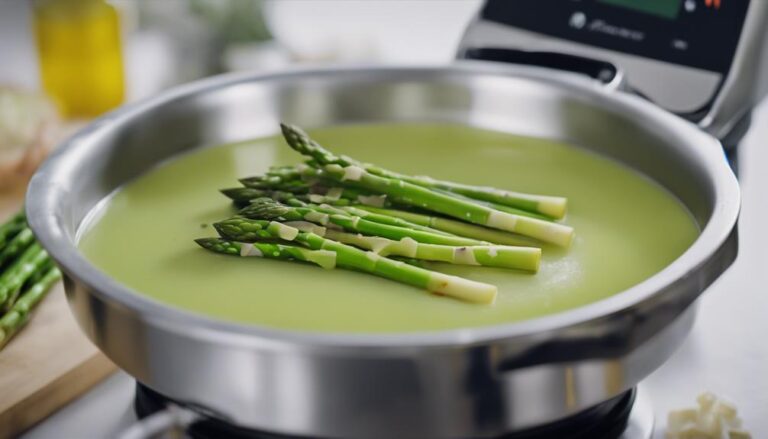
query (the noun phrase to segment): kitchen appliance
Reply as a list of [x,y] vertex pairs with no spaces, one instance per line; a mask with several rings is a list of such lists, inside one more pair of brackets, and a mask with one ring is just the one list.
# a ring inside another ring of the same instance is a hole
[[[650,438],[653,426],[653,413],[646,396],[642,393],[632,389],[616,397],[561,420],[503,435],[500,439],[587,439],[608,438],[631,439]],[[152,437],[157,433],[173,430],[173,428],[182,429],[187,437],[194,439],[212,439],[225,437],[231,439],[288,439],[292,437],[273,433],[239,427],[212,417],[188,416],[188,413],[178,411],[179,404],[138,383],[134,405],[135,412],[141,421],[133,425],[123,433],[123,439],[142,437]]]
[[[309,437],[511,437],[624,405],[634,386],[669,357],[688,331],[695,315],[694,299],[731,264],[737,252],[738,185],[722,156],[721,144],[705,130],[727,141],[735,139],[761,89],[757,81],[764,58],[739,57],[747,48],[764,47],[760,24],[766,22],[767,4],[751,1],[732,58],[701,119],[669,104],[683,119],[631,92],[636,89],[653,99],[653,92],[616,58],[593,58],[581,52],[521,51],[501,35],[491,44],[482,42],[487,31],[530,32],[498,24],[494,9],[513,2],[490,1],[470,27],[459,51],[462,57],[485,59],[436,68],[360,68],[299,70],[280,74],[227,76],[201,81],[107,115],[67,142],[37,173],[28,192],[28,213],[37,237],[63,267],[71,306],[87,335],[114,361],[162,399],[190,408],[197,416],[245,429]],[[452,121],[528,135],[565,139],[628,164],[664,185],[689,208],[704,230],[694,246],[659,274],[611,298],[571,311],[514,324],[427,333],[375,335],[307,334],[219,322],[168,307],[130,291],[93,267],[74,246],[80,224],[115,188],[162,160],[202,144],[218,143],[274,133],[279,119],[310,127],[343,122],[430,120]],[[558,2],[616,10],[630,17],[653,17],[668,20],[669,11],[658,17],[629,0]],[[734,74],[743,79],[729,87]]]
[[468,28],[458,50],[459,57],[538,65],[586,74],[626,92],[637,94],[693,123],[722,141],[730,153],[749,127],[752,109],[768,92],[768,6],[759,1],[707,0],[525,0],[519,1],[489,0]]

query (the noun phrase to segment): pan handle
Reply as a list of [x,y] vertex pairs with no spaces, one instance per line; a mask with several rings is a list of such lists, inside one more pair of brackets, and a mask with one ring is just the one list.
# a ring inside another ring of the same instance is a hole
[[625,86],[625,76],[622,69],[610,62],[570,54],[542,51],[529,51],[505,48],[484,47],[468,48],[462,55],[462,59],[490,61],[549,68],[557,70],[565,71],[587,76],[603,84],[609,89],[623,90]]

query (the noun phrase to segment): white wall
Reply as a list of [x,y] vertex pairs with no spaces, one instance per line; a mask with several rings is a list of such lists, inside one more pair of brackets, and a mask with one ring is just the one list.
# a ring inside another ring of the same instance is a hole
[[[309,60],[370,61],[389,63],[445,63],[453,59],[454,53],[465,26],[481,4],[483,0],[267,0],[266,15],[270,28],[277,39],[301,58]],[[33,88],[40,87],[36,52],[31,27],[30,0],[0,0],[0,84],[10,84]],[[133,98],[145,96],[156,90],[163,74],[162,62],[157,62],[163,47],[141,33],[131,35],[125,45],[129,95]],[[126,6],[132,0],[119,0],[116,4]]]
[[370,58],[389,63],[427,63],[446,62],[452,59],[460,38],[467,23],[481,5],[482,0],[357,0],[269,0],[265,12],[270,28],[277,38],[294,52],[306,58],[321,58],[326,55],[353,58]]
[[39,84],[38,66],[31,27],[30,0],[0,0],[0,85],[11,84],[29,88],[38,88]]

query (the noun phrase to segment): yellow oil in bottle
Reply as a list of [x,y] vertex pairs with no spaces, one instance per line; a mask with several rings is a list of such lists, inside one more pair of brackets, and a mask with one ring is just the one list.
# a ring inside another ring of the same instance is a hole
[[62,114],[68,117],[90,117],[98,115],[121,104],[124,98],[124,75],[120,35],[120,24],[117,10],[104,0],[34,0],[34,29],[36,36],[43,88],[57,103]]

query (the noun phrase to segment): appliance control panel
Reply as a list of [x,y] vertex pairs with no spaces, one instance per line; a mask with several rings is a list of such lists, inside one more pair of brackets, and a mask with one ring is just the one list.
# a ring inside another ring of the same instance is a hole
[[457,50],[458,59],[476,59],[561,69],[588,75],[603,82],[614,77],[623,82],[624,89],[642,96],[657,105],[697,124],[704,130],[727,142],[740,137],[748,126],[751,110],[768,92],[768,0],[485,0],[475,18],[468,26]]
[[570,41],[623,53],[725,75],[729,70],[737,48],[750,1],[745,0],[503,0],[489,0],[480,13],[482,19]]

